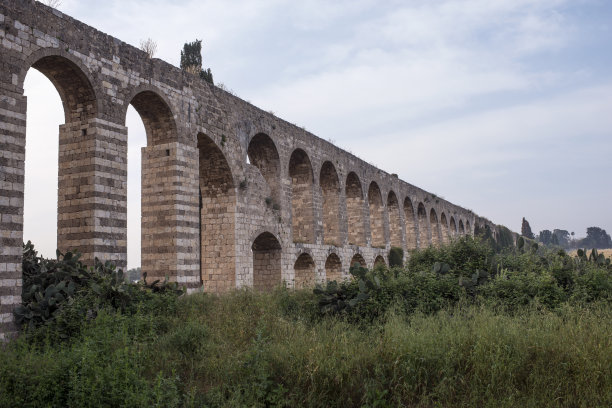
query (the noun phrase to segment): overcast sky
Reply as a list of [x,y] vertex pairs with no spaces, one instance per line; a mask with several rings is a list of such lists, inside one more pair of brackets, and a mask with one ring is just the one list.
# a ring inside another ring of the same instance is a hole
[[[584,237],[587,226],[599,226],[612,233],[612,2],[608,0],[518,0],[290,1],[268,0],[256,1],[64,0],[59,10],[135,46],[150,36],[158,45],[157,57],[178,66],[183,43],[203,38],[204,67],[211,67],[216,83],[223,83],[242,98],[343,147],[367,161],[411,183],[519,232],[523,215],[535,230],[562,228]],[[51,83],[34,70],[29,71],[25,87],[28,98],[25,239],[33,239],[47,256],[55,254],[57,161],[48,160],[49,151],[57,151],[57,125],[63,122],[62,106]],[[142,122],[132,108],[128,115],[129,138],[128,225],[128,265],[139,266],[140,149],[146,142]]]

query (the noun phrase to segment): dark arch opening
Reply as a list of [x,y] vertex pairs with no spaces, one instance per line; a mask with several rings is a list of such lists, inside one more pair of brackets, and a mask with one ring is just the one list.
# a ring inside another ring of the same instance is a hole
[[259,133],[252,138],[249,144],[247,152],[248,158],[251,165],[256,166],[266,182],[269,189],[269,197],[280,207],[280,184],[281,168],[279,155],[276,146],[270,137],[264,133]]
[[212,139],[204,134],[198,133],[200,196],[200,277],[206,291],[211,292],[225,292],[235,288],[235,226],[234,221],[236,202],[236,197],[232,174],[228,163],[222,152]]
[[400,209],[397,197],[393,191],[389,191],[387,202],[388,212],[388,218],[390,237],[390,245],[393,247],[403,247],[402,242],[402,229],[400,213]]
[[460,220],[459,223],[459,233],[461,236],[465,235],[465,230],[464,225],[462,220]]
[[311,256],[306,253],[302,253],[297,259],[294,265],[294,289],[301,289],[308,288],[314,286],[315,282],[315,265],[313,260]]
[[356,173],[350,172],[347,177],[345,192],[346,194],[346,198],[348,225],[348,236],[349,244],[361,246],[365,246],[364,212],[364,204],[363,193],[361,183]]
[[472,235],[472,233],[470,223],[469,221],[466,221],[466,235]]
[[367,268],[367,265],[362,255],[358,253],[352,257],[350,265],[352,267],[356,265],[357,263],[362,267]]
[[438,247],[440,246],[442,242],[440,234],[440,228],[438,218],[435,209],[431,208],[430,213],[430,221],[431,241],[432,245]]
[[325,244],[339,246],[341,245],[339,231],[339,217],[340,219],[339,209],[340,199],[339,201],[340,191],[339,179],[335,168],[331,162],[326,161],[321,168],[320,177],[320,184],[322,192],[323,202],[323,238]]
[[457,234],[457,227],[455,219],[453,216],[451,216],[450,221],[450,234],[452,239],[456,238]]
[[368,200],[370,216],[370,227],[372,243],[372,247],[385,248],[384,225],[384,209],[381,192],[376,182],[371,182],[368,191]]
[[289,164],[289,173],[291,180],[292,225],[293,233],[293,242],[298,243],[314,243],[314,219],[313,196],[313,175],[311,163],[306,153],[301,149],[295,149],[291,156]]
[[450,241],[450,235],[449,228],[446,216],[444,212],[442,212],[441,215],[440,227],[441,240],[440,240],[442,244],[448,244]]
[[340,259],[337,254],[333,253],[328,256],[325,264],[326,278],[327,281],[335,281],[340,282],[342,279],[342,264]]
[[253,289],[261,291],[269,291],[281,283],[281,254],[282,250],[279,242],[274,235],[269,232],[263,232],[255,239],[251,247],[253,254]]
[[375,257],[374,263],[374,267],[381,266],[387,266],[387,264],[383,256],[379,255]]
[[415,214],[412,202],[409,197],[406,197],[404,201],[405,232],[406,240],[406,246],[408,250],[417,248],[417,237],[418,232],[417,223],[415,220],[416,215]]
[[418,234],[419,240],[418,244],[421,249],[425,248],[429,245],[430,241],[428,235],[428,231],[427,214],[423,203],[419,203],[417,210],[418,230]]

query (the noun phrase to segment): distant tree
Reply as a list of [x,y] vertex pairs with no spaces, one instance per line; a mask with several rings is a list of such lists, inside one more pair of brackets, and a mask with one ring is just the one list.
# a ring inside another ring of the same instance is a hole
[[571,239],[569,231],[565,230],[555,229],[553,231],[553,236],[557,238],[556,239],[558,243],[558,245],[564,248],[569,248]]
[[140,49],[146,53],[147,54],[149,58],[153,58],[157,50],[157,43],[153,40],[150,38],[145,39],[147,40],[141,40],[140,43]]
[[59,6],[61,6],[62,1],[60,0],[43,0],[42,2],[48,6],[54,8],[59,8]]
[[606,248],[612,248],[612,239],[608,233],[605,230],[598,227],[588,227],[587,230],[587,237],[580,241],[580,246],[587,248],[599,248],[597,249]]
[[523,217],[522,221],[521,234],[522,235],[527,238],[531,239],[535,239],[535,237],[532,231],[528,221]]
[[194,75],[197,75],[204,80],[214,85],[213,76],[210,68],[202,69],[202,54],[201,56],[202,40],[196,40],[189,43],[185,43],[182,51],[181,52],[180,68]]
[[539,232],[538,240],[543,244],[546,245],[550,245],[552,242],[552,232],[549,230],[544,230]]

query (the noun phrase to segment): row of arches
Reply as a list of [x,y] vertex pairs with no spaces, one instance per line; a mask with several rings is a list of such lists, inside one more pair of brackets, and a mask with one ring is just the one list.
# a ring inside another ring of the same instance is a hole
[[[277,238],[271,232],[263,232],[256,237],[252,244],[252,270],[253,276],[252,285],[255,290],[268,291],[282,283],[282,247]],[[296,257],[293,266],[293,277],[291,286],[297,289],[312,287],[317,281],[317,273],[314,259],[309,253],[303,252]],[[336,253],[332,252],[325,257],[324,269],[325,275],[323,280],[332,281],[340,281],[349,277],[343,267],[341,257]],[[381,255],[376,256],[372,265],[367,264],[362,254],[356,253],[351,256],[349,267],[357,264],[364,266],[387,265],[385,258]]]
[[[406,196],[402,204],[394,191],[390,190],[385,201],[379,185],[373,180],[369,185],[365,196],[362,182],[356,172],[352,171],[347,174],[343,190],[339,175],[332,161],[324,161],[320,168],[318,186],[315,186],[314,170],[308,155],[303,149],[297,148],[291,153],[288,166],[293,239],[294,243],[316,243],[314,199],[315,188],[319,188],[321,199],[322,242],[327,245],[341,246],[344,244],[341,232],[342,210],[346,210],[346,244],[367,247],[368,239],[371,246],[377,248],[385,248],[388,244],[402,248],[404,236],[406,249],[448,243],[454,236],[470,234],[469,221],[456,220],[454,216],[449,217],[442,211],[439,216],[435,209],[431,208],[428,214],[423,203],[419,202],[415,211],[412,200]],[[265,133],[258,133],[251,139],[248,149],[248,162],[258,168],[270,189],[270,194],[275,203],[280,203],[281,167],[280,156],[273,140]]]

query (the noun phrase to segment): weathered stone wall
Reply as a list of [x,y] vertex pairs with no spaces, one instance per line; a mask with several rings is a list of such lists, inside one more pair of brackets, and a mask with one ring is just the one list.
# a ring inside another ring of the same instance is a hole
[[12,311],[21,296],[21,247],[23,239],[23,198],[27,102],[22,90],[26,73],[33,67],[46,75],[59,90],[67,122],[60,127],[58,221],[58,248],[80,250],[89,264],[96,257],[115,261],[120,266],[126,266],[127,141],[130,134],[124,123],[127,107],[131,104],[141,116],[147,133],[147,146],[142,149],[142,269],[152,278],[169,277],[193,290],[203,285],[206,291],[223,292],[240,286],[266,290],[283,281],[301,288],[326,279],[343,279],[354,261],[371,267],[376,262],[385,262],[391,245],[410,249],[446,242],[454,236],[473,233],[473,225],[493,224],[466,210],[382,171],[314,135],[158,59],[149,59],[143,52],[59,12],[31,0],[0,0],[0,337],[14,332]]

